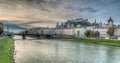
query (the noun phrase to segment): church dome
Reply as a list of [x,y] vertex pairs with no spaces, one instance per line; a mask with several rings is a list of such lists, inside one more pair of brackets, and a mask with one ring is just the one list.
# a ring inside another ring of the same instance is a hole
[[113,22],[113,18],[112,20],[110,16],[110,20],[109,18],[108,22]]

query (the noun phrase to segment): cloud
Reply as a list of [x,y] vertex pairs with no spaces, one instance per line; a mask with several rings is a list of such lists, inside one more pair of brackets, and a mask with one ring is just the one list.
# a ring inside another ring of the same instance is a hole
[[94,12],[94,13],[99,11],[97,10],[96,10],[93,8],[88,7],[86,8],[78,8],[78,11],[83,12]]
[[[119,5],[120,1],[118,0],[0,0],[0,18],[1,20],[12,21],[22,23],[28,22],[32,23],[34,22],[34,24],[39,22],[40,23],[44,23],[49,24],[59,22],[67,21],[68,19],[81,18],[81,17],[84,18],[90,18],[88,19],[93,20],[99,17],[104,18],[108,17],[110,13],[112,16],[113,14],[113,16],[117,14],[118,17],[120,14],[119,15],[118,10],[120,7]],[[100,16],[105,16],[103,17]],[[31,22],[32,20],[33,22]],[[47,26],[46,24],[45,26]],[[115,7],[117,8],[114,8]],[[114,12],[111,12],[112,11]]]

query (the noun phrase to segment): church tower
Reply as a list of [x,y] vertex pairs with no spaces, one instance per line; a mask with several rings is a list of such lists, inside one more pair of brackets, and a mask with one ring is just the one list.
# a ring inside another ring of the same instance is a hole
[[108,26],[111,27],[113,26],[113,19],[110,17],[108,21]]

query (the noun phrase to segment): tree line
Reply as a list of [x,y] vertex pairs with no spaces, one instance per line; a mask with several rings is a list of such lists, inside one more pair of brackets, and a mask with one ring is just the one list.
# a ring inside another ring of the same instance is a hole
[[99,38],[100,36],[100,32],[98,31],[88,30],[85,32],[85,36],[89,38]]
[[[99,31],[87,30],[88,31],[84,31],[86,32],[84,33],[86,37],[91,38],[99,38],[100,36],[100,32]],[[116,27],[108,27],[108,29],[106,33],[108,34],[110,39],[112,39],[112,37],[114,37],[116,31]]]

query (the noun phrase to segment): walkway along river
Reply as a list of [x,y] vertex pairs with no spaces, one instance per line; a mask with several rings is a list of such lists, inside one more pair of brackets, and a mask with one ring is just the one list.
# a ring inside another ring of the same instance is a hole
[[17,63],[120,63],[120,47],[109,46],[103,45],[91,44],[75,42],[71,41],[57,40],[58,39],[51,40],[43,39],[37,40],[33,39],[21,40],[21,37],[17,36],[14,37],[15,41],[15,52],[16,50],[15,61]]

